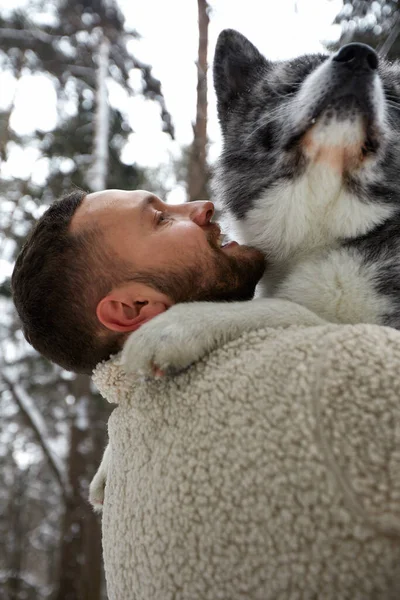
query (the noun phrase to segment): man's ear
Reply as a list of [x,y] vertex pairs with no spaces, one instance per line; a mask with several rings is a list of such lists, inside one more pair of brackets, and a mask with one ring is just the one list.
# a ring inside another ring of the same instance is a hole
[[134,331],[146,322],[169,308],[173,303],[167,296],[145,284],[135,282],[131,282],[113,290],[98,303],[96,310],[96,314],[99,321],[108,329],[113,331],[126,332]]

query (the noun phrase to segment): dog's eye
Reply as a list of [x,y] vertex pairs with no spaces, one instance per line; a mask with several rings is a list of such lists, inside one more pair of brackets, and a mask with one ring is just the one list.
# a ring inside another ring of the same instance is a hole
[[281,93],[285,95],[292,95],[296,93],[300,86],[301,82],[302,81],[296,81],[294,82],[288,82],[283,84],[281,88]]
[[328,58],[321,55],[311,58],[303,57],[303,59],[296,59],[288,63],[284,77],[280,87],[280,92],[284,95],[292,95],[296,93],[304,81],[312,71]]
[[273,149],[275,138],[275,128],[274,123],[270,122],[260,129],[259,135],[259,139],[261,144],[266,151]]

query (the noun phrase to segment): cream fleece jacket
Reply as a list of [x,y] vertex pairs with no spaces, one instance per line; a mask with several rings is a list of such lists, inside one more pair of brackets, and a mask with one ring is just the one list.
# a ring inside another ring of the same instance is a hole
[[118,404],[109,421],[110,459],[103,513],[103,545],[109,600],[315,600],[381,600],[400,599],[400,331],[371,325],[322,325],[314,327],[269,328],[248,332],[220,347],[179,376],[155,380],[125,375],[119,355],[97,367],[93,380],[105,398]]

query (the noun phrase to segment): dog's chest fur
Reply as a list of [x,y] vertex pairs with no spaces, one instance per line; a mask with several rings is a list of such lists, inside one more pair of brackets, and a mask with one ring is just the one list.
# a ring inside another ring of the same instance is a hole
[[[393,311],[390,300],[376,290],[377,267],[373,264],[366,264],[362,254],[345,245],[345,239],[353,239],[363,235],[385,220],[392,211],[387,205],[364,203],[343,188],[340,177],[323,163],[312,165],[303,175],[294,181],[282,182],[263,192],[243,219],[235,220],[235,228],[243,242],[258,247],[266,253],[269,266],[260,287],[262,295],[275,296],[300,303],[331,321],[353,323],[359,322],[362,314],[362,321],[377,323]],[[318,195],[313,194],[313,190],[318,190]]]
[[323,164],[311,166],[304,175],[293,181],[279,183],[263,192],[255,201],[243,220],[236,221],[237,227],[245,242],[256,246],[263,250],[274,263],[284,264],[317,249],[336,247],[340,241],[361,236],[383,221],[390,213],[391,208],[378,204],[371,204],[363,202],[343,188],[340,178]]
[[306,177],[287,184],[281,184],[267,191],[256,201],[243,220],[236,221],[235,227],[245,243],[259,247],[266,253],[269,267],[261,285],[263,295],[274,296],[298,302],[331,321],[351,323],[358,322],[362,313],[366,322],[378,323],[391,309],[389,300],[377,291],[375,285],[376,267],[364,263],[362,255],[345,246],[338,240],[362,235],[385,218],[388,208],[380,205],[367,205],[342,189],[335,178],[321,167],[314,167],[311,178],[321,177],[318,190],[324,189],[324,193],[314,197],[311,191],[314,187]]

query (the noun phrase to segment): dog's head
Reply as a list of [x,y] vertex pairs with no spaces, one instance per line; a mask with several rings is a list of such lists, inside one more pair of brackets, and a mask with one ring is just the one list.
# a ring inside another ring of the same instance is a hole
[[[313,186],[313,178],[321,187],[321,177],[315,178],[313,174],[319,167],[336,179],[338,185],[364,202],[393,203],[400,187],[400,65],[383,62],[372,49],[362,44],[348,44],[332,55],[307,55],[289,61],[269,62],[244,36],[233,30],[225,30],[219,35],[214,62],[214,81],[218,104],[218,113],[223,136],[223,151],[216,173],[215,181],[218,194],[238,218],[243,217],[256,198],[273,186],[309,176],[309,186]],[[321,191],[311,189],[311,194]]]

